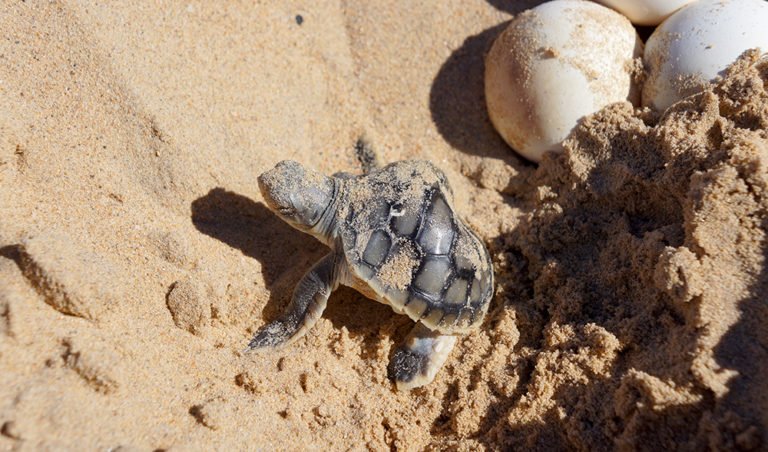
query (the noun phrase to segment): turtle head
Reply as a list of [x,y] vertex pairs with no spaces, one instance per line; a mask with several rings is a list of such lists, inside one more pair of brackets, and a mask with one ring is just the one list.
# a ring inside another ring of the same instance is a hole
[[285,160],[280,162],[272,169],[262,174],[258,178],[259,188],[269,208],[290,225],[300,230],[320,235],[324,235],[329,228],[324,224],[330,220],[322,218],[334,196],[334,183],[332,179],[310,169],[304,168],[299,162]]

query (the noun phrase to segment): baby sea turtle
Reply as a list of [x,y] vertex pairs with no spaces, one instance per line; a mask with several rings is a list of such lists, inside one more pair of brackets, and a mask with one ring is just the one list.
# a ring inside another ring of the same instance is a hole
[[404,161],[393,163],[362,176],[343,174],[327,177],[292,161],[282,161],[258,178],[259,187],[270,209],[293,227],[311,234],[331,248],[330,252],[309,270],[295,288],[292,299],[281,316],[258,331],[249,345],[250,349],[283,346],[302,336],[319,318],[332,291],[342,284],[353,288],[370,298],[389,305],[395,312],[407,315],[417,323],[402,346],[396,350],[388,368],[399,389],[406,390],[430,383],[456,343],[456,337],[478,326],[486,313],[493,294],[493,272],[489,254],[479,238],[458,218],[452,207],[452,191],[443,172],[427,161]]

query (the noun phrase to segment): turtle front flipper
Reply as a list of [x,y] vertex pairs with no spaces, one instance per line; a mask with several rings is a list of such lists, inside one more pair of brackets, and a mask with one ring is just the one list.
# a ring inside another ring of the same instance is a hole
[[448,357],[456,342],[456,336],[444,335],[429,329],[421,323],[417,323],[404,342],[395,352],[389,364],[388,369],[389,378],[394,380],[398,389],[404,391],[423,386],[431,382]]
[[317,321],[326,307],[328,299],[332,291],[338,287],[339,270],[336,265],[340,265],[336,254],[332,253],[327,255],[312,267],[303,277],[294,290],[292,298],[282,315],[274,321],[262,327],[255,335],[248,345],[249,350],[269,347],[274,348],[285,346],[302,337]]

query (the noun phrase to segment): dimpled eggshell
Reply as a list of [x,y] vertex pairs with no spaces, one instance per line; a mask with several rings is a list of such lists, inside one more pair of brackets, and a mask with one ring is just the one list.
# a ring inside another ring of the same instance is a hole
[[753,48],[760,48],[764,52],[768,51],[768,2],[761,0],[701,0],[683,8],[671,16],[658,27],[647,41],[644,60],[649,75],[643,87],[643,105],[662,111],[680,99],[703,90],[707,84],[719,75],[744,52]]
[[647,26],[650,25],[657,25],[677,10],[695,0],[596,0],[599,2],[616,10],[626,16],[634,24]]
[[639,100],[639,90],[633,82],[633,59],[642,55],[642,43],[628,19],[613,10],[591,2],[576,0],[556,0],[538,6],[515,17],[507,28],[495,41],[485,61],[485,95],[490,118],[495,128],[509,145],[527,159],[538,162],[545,151],[562,149],[561,144],[580,119],[599,110],[608,104],[629,100],[636,104]]

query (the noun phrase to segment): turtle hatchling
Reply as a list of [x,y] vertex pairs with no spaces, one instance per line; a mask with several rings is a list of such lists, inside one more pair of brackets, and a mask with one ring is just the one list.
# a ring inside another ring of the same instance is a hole
[[396,312],[409,317],[417,323],[404,342],[395,352],[388,367],[388,373],[401,391],[429,384],[455,345],[457,335],[462,335],[479,325],[487,311],[493,294],[493,271],[489,254],[479,238],[458,218],[452,206],[452,191],[443,172],[427,161],[399,161],[358,177],[344,173],[327,177],[292,161],[282,161],[258,178],[259,187],[269,208],[294,228],[312,234],[332,250],[308,271],[295,288],[290,303],[279,318],[261,328],[249,344],[249,349],[276,348],[289,344],[305,334],[321,316],[331,292],[340,284],[354,288],[367,297],[388,305]]

